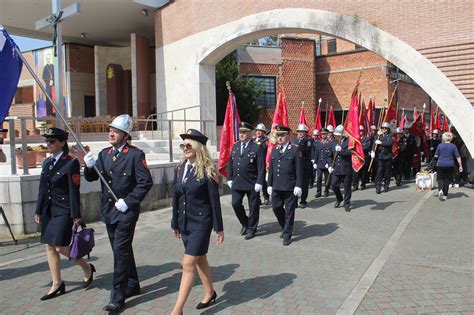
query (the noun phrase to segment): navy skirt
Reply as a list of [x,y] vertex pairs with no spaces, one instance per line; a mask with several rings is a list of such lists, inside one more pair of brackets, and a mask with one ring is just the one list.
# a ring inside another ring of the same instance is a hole
[[210,240],[211,230],[206,230],[202,231],[181,231],[181,238],[183,242],[185,249],[185,254],[192,256],[202,256],[207,254],[209,246]]
[[53,217],[49,215],[41,215],[41,243],[47,244],[51,246],[69,246],[71,241],[72,235],[72,230],[73,222],[72,218],[68,215],[57,216]]

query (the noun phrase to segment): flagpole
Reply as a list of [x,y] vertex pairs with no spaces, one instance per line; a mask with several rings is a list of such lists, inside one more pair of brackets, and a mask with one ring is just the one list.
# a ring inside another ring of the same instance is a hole
[[328,100],[326,104],[325,117],[325,123],[324,128],[327,128],[328,114]]
[[[66,128],[74,139],[79,147],[83,151],[84,155],[88,153],[78,138],[76,134],[69,125],[54,101],[40,81],[36,74],[22,54],[18,47],[14,44],[14,49],[18,56],[22,59],[23,63],[32,76],[35,81],[51,104],[55,108],[56,113],[64,124]],[[100,179],[106,187],[116,201],[118,201],[118,198],[111,188],[108,183],[99,170],[95,164],[93,167]]]

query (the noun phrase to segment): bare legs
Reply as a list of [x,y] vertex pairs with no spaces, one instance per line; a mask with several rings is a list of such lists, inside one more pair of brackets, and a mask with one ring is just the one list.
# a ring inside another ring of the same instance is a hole
[[203,302],[207,302],[212,296],[214,291],[212,283],[211,273],[206,254],[203,256],[196,256],[184,255],[183,260],[183,271],[179,291],[178,298],[172,312],[173,315],[177,315],[182,313],[184,305],[188,297],[194,283],[195,275],[197,270],[200,278],[204,286],[205,294]]
[[[55,247],[47,244],[45,245],[48,263],[52,278],[52,286],[48,294],[53,292],[58,289],[62,282],[61,276],[60,259],[60,254],[64,256],[68,257],[70,249],[67,246],[63,247]],[[82,258],[74,261],[74,262],[81,267],[84,273],[84,281],[89,279],[91,275],[91,268],[89,264]]]

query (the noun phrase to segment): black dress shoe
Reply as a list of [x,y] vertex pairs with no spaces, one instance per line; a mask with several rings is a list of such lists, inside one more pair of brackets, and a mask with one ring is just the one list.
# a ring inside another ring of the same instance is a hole
[[91,270],[91,275],[89,279],[87,281],[83,281],[83,286],[81,287],[86,288],[92,283],[93,279],[93,273],[96,272],[95,266],[94,265],[89,263]]
[[380,189],[376,189],[376,193],[379,194],[381,194],[381,190]]
[[328,197],[329,193],[329,191],[325,191],[324,193],[324,197]]
[[113,312],[120,312],[124,307],[124,303],[110,303],[106,305],[103,308],[104,311]]
[[389,187],[385,187],[384,190],[384,192],[388,192],[389,191]]
[[247,233],[247,227],[246,226],[242,226],[242,227],[240,231],[241,236],[242,235],[246,235]]
[[245,235],[244,239],[247,240],[249,240],[255,237],[255,233],[251,232],[249,232],[249,233]]
[[137,288],[135,288],[131,290],[127,290],[125,297],[128,298],[135,296],[140,295],[141,291],[139,287]]
[[334,208],[338,208],[340,205],[340,201],[336,201],[334,205]]
[[40,298],[42,301],[51,299],[61,295],[65,293],[65,284],[63,281],[61,284],[54,292],[47,294]]
[[300,208],[304,209],[306,207],[307,203],[305,202],[301,202],[300,204]]
[[348,212],[352,211],[351,210],[351,209],[350,205],[346,205],[345,207],[345,211]]
[[317,192],[319,193],[316,193],[315,198],[320,198],[321,196],[321,192]]
[[215,290],[212,296],[208,302],[204,303],[200,302],[196,307],[196,309],[203,309],[208,307],[215,303],[215,302],[217,298],[217,294]]
[[283,246],[289,246],[292,242],[291,237],[287,238],[284,238],[283,241]]

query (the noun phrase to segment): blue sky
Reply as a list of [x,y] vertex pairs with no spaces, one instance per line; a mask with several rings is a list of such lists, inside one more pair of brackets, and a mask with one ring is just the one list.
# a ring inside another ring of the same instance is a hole
[[40,48],[52,46],[52,42],[50,41],[40,40],[21,36],[11,35],[10,34],[11,37],[15,42],[18,46],[22,52]]

